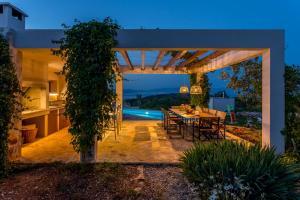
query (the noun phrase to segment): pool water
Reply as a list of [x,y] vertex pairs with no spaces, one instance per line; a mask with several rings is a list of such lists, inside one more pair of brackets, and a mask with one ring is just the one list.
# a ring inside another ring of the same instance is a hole
[[129,108],[123,108],[123,114],[132,116],[141,117],[146,119],[161,120],[163,115],[162,116],[162,112],[159,110],[151,110],[145,109]]

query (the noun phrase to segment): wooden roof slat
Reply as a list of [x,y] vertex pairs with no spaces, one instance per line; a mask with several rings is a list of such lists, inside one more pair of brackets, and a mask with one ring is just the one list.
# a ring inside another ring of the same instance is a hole
[[205,73],[213,71],[238,63],[254,58],[261,55],[265,51],[261,50],[240,50],[242,51],[236,50],[231,50],[214,59],[210,60],[209,62],[199,66],[199,65],[192,66],[189,70],[190,73]]
[[165,54],[167,52],[165,51],[160,51],[158,56],[157,57],[152,69],[155,70],[157,69],[161,61],[161,60]]
[[211,60],[216,58],[228,52],[230,50],[218,50],[200,60],[194,63],[193,65],[189,66],[189,68],[197,66],[200,66],[206,64]]
[[170,59],[168,63],[164,66],[164,69],[167,70],[169,66],[173,66],[171,65],[175,64],[175,62],[183,56],[187,51],[188,50],[182,50],[184,51],[179,51],[175,56]]
[[128,55],[128,52],[124,50],[121,50],[119,51],[127,64],[133,71],[134,69],[134,68],[132,64]]
[[199,50],[197,51],[189,58],[183,62],[179,64],[181,65],[178,66],[184,66],[189,64],[195,60],[200,56],[206,53],[207,53],[207,51]]

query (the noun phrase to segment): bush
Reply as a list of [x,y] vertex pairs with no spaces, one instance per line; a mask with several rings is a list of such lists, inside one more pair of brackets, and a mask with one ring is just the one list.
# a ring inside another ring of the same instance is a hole
[[228,141],[224,141],[219,143],[198,144],[184,154],[181,165],[184,174],[199,190],[200,199],[299,199],[299,179],[300,181],[299,165],[295,164],[288,164],[281,156],[277,156],[272,148],[261,148],[258,146],[247,147],[244,145]]
[[287,65],[285,69],[285,128],[283,132],[286,138],[286,150],[289,152],[298,154],[298,157],[300,157],[300,66],[291,65],[291,66]]
[[17,119],[19,117],[18,113],[20,112],[21,106],[17,98],[21,95],[21,91],[19,86],[19,82],[14,64],[12,63],[11,58],[8,41],[0,34],[0,177],[6,176],[9,168],[8,149],[8,142],[9,132],[14,126],[14,119]]
[[72,136],[71,144],[77,152],[81,152],[83,156],[81,161],[86,162],[90,160],[84,157],[95,144],[95,135],[102,139],[102,134],[109,125],[111,117],[109,113],[114,111],[113,103],[116,98],[114,90],[114,85],[116,81],[117,72],[114,69],[115,54],[111,49],[117,45],[116,37],[119,26],[109,18],[106,18],[101,22],[93,20],[88,22],[77,22],[71,27],[66,27],[64,33],[65,37],[55,43],[59,44],[60,48],[52,53],[61,57],[65,62],[63,68],[63,73],[67,82],[66,103],[66,112],[71,124],[69,130]]

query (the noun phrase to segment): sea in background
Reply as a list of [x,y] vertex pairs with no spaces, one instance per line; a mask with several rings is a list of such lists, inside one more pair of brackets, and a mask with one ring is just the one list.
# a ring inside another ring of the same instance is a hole
[[[179,88],[162,88],[158,89],[142,90],[127,89],[124,89],[123,94],[124,99],[133,99],[137,98],[137,95],[141,95],[143,97],[151,96],[155,95],[166,94],[179,93]],[[237,96],[235,92],[231,89],[225,89],[226,93],[229,97],[235,97]],[[224,88],[212,88],[210,93],[213,95],[218,92],[220,91],[224,91]]]

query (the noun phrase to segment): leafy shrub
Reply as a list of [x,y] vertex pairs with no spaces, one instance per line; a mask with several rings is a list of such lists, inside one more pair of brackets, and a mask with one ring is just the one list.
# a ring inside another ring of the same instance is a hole
[[66,27],[64,33],[65,37],[58,41],[53,41],[61,47],[52,53],[59,56],[65,61],[63,69],[67,83],[66,104],[66,114],[70,120],[71,124],[69,130],[72,135],[72,139],[71,143],[76,151],[83,153],[83,155],[87,154],[89,150],[95,144],[95,135],[101,138],[104,131],[108,126],[111,118],[110,114],[113,110],[113,102],[115,101],[114,86],[116,79],[117,73],[114,69],[115,53],[111,50],[117,43],[115,38],[119,26],[109,18],[106,18],[101,22],[93,20],[88,22],[77,22],[71,27]]
[[191,94],[190,98],[190,102],[192,106],[208,107],[208,104],[210,96],[209,96],[211,85],[209,82],[209,80],[207,74],[202,74],[202,75],[199,81],[197,81],[197,74],[191,74],[190,77],[190,85],[198,85],[201,87],[202,91],[202,93],[200,94]]
[[286,150],[293,153],[297,153],[299,158],[300,156],[300,66],[291,65],[287,65],[285,69],[285,128],[283,131],[284,134],[286,139]]
[[200,197],[204,199],[299,199],[299,179],[300,181],[299,165],[295,164],[289,164],[280,156],[276,155],[273,148],[261,148],[258,146],[247,147],[243,144],[240,144],[228,141],[224,141],[219,143],[198,144],[190,150],[186,151],[182,159],[181,165],[183,172],[188,178],[199,190]]
[[0,34],[0,177],[6,176],[9,168],[8,149],[8,138],[10,129],[14,128],[14,119],[19,118],[18,113],[20,110],[21,106],[17,98],[21,95],[21,91],[19,86],[19,82],[14,64],[12,63],[11,58],[8,41]]

